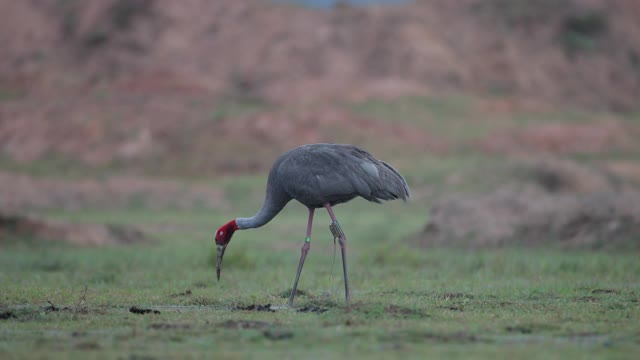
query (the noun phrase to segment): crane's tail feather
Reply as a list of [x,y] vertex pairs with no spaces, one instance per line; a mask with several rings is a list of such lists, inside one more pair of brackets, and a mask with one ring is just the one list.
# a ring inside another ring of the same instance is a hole
[[371,201],[379,203],[383,200],[390,200],[401,199],[405,201],[411,197],[410,190],[406,181],[402,175],[395,169],[387,163],[383,161],[379,162],[383,165],[379,168],[382,187],[373,192]]

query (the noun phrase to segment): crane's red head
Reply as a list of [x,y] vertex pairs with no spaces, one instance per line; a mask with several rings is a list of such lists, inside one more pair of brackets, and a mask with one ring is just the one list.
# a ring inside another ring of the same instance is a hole
[[230,241],[234,232],[239,229],[236,223],[236,220],[232,220],[219,228],[216,233],[215,240],[217,245],[222,245],[226,246]]
[[217,247],[217,277],[218,281],[219,281],[222,264],[222,260],[224,255],[225,250],[232,237],[233,233],[238,229],[238,227],[235,220],[233,220],[220,227],[217,231],[215,236],[215,240]]

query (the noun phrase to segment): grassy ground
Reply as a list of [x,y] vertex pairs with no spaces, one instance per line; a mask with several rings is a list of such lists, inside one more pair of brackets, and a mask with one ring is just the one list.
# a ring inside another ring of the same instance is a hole
[[[295,309],[279,309],[274,312],[237,310],[252,305],[284,306],[294,275],[305,225],[304,208],[294,203],[272,223],[262,229],[238,233],[229,247],[220,283],[215,281],[211,232],[230,216],[216,211],[187,212],[135,210],[118,212],[86,211],[79,213],[51,213],[55,217],[82,222],[134,223],[154,230],[160,245],[90,249],[14,240],[0,251],[2,295],[0,312],[6,319],[0,320],[0,352],[3,358],[46,357],[198,358],[223,355],[231,358],[334,357],[385,358],[389,356],[506,357],[538,358],[596,357],[629,358],[640,349],[640,266],[636,254],[574,253],[551,250],[507,249],[496,251],[435,250],[425,251],[408,248],[402,240],[422,226],[424,219],[416,204],[375,206],[359,201],[336,208],[349,239],[349,256],[353,306],[344,306],[339,254],[332,270],[333,246],[328,228],[328,217],[322,212],[318,213],[312,246],[299,287],[306,293],[297,297]],[[131,306],[159,310],[160,314],[133,314],[129,310]],[[248,199],[241,214],[258,204]],[[296,312],[306,307],[312,312]]]
[[[519,248],[477,251],[449,249],[422,250],[409,247],[407,238],[425,226],[429,199],[441,192],[489,189],[496,179],[472,177],[474,167],[495,167],[497,176],[504,159],[460,152],[445,156],[426,155],[394,161],[413,187],[414,200],[406,204],[394,202],[379,206],[359,200],[335,208],[337,216],[349,238],[349,265],[353,304],[345,307],[339,249],[334,261],[334,248],[325,211],[317,211],[311,251],[303,272],[294,309],[284,308],[296,269],[306,226],[306,210],[293,202],[273,222],[260,229],[237,233],[227,250],[221,282],[215,281],[213,233],[218,226],[234,217],[251,215],[261,204],[266,176],[248,176],[217,180],[214,185],[224,188],[229,209],[148,209],[143,202],[121,210],[88,209],[78,212],[48,211],[43,215],[73,222],[133,224],[156,236],[157,244],[101,248],[81,248],[21,238],[4,239],[0,249],[0,358],[104,358],[145,359],[222,357],[227,358],[388,358],[392,357],[421,358],[633,358],[640,350],[640,264],[637,253],[605,253]],[[380,116],[376,121],[434,119],[424,123],[429,131],[450,139],[467,138],[485,130],[451,125],[469,116],[465,98],[424,103],[411,97],[389,107],[374,103],[354,105],[353,111]],[[160,313],[135,314],[129,311],[132,306]],[[245,310],[269,304],[278,308],[274,311]],[[43,175],[38,169],[26,172]]]

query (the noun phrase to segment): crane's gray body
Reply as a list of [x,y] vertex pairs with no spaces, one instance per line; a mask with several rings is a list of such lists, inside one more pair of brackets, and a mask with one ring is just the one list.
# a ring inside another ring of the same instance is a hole
[[309,144],[287,151],[275,161],[269,174],[264,205],[254,217],[235,219],[240,229],[260,227],[271,220],[292,198],[310,208],[320,208],[327,204],[334,205],[346,202],[359,196],[373,202],[379,202],[383,200],[406,199],[410,197],[409,188],[404,178],[392,167],[386,163],[376,159],[366,151],[352,145],[334,144]]

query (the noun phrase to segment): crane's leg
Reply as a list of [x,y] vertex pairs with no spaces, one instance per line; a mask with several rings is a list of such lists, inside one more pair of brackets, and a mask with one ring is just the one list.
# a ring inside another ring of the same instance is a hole
[[338,241],[341,249],[342,260],[344,277],[345,293],[346,300],[347,306],[350,302],[350,292],[348,282],[347,268],[346,249],[346,236],[342,230],[333,212],[331,205],[327,203],[325,206],[331,218],[332,222],[330,229],[334,237],[338,237]]
[[288,305],[292,306],[296,292],[297,286],[302,269],[308,252],[310,248],[310,238],[312,226],[313,217],[315,209],[313,208],[309,208],[309,215],[308,220],[307,231],[304,243],[301,250],[301,255],[297,272],[292,289]]

